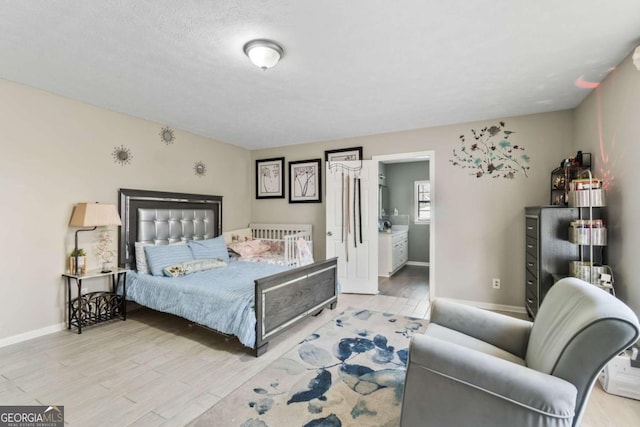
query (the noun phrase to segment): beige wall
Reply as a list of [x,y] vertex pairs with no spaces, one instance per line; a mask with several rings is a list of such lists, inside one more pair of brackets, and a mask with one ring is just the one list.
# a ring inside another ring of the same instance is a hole
[[[511,141],[524,147],[531,158],[529,177],[519,176],[512,180],[487,178],[479,179],[469,175],[468,169],[461,169],[449,163],[453,148],[458,148],[460,134],[469,135],[470,130],[496,124],[497,120],[440,127],[332,141],[252,151],[252,160],[285,155],[286,161],[323,158],[325,150],[345,147],[364,146],[363,157],[368,160],[374,155],[434,150],[435,154],[435,199],[432,206],[435,211],[435,253],[437,295],[447,297],[486,303],[522,307],[524,299],[524,206],[549,204],[549,173],[563,158],[573,154],[573,113],[570,111],[506,118],[507,129],[515,132],[511,137]],[[314,226],[314,249],[316,258],[324,258],[325,213],[323,204],[289,204],[287,198],[274,200],[256,200],[252,197],[252,221],[312,222]],[[492,290],[491,281],[495,276],[502,279],[502,290]]]
[[[2,120],[0,167],[0,199],[2,203],[3,242],[0,258],[0,339],[46,328],[54,328],[64,321],[65,294],[61,274],[66,266],[66,258],[73,245],[73,230],[67,226],[74,203],[89,201],[117,203],[118,188],[127,188],[214,194],[224,195],[224,229],[245,227],[250,220],[251,180],[253,179],[249,151],[175,129],[176,142],[168,146],[160,141],[159,132],[163,125],[111,112],[0,79],[0,116]],[[90,266],[99,267],[95,252],[97,232],[80,233],[80,245],[88,250]],[[121,144],[129,148],[133,156],[131,164],[122,166],[113,162],[112,151]],[[193,168],[196,161],[205,162],[207,170],[205,177],[195,176]],[[90,287],[103,285],[94,281],[85,283]]]
[[613,270],[617,295],[640,316],[640,275],[636,268],[638,264],[637,256],[640,238],[640,200],[638,186],[638,171],[640,163],[640,73],[632,63],[630,55],[604,80],[601,86],[593,91],[575,111],[575,147],[593,155],[595,165],[592,169],[595,176],[604,180],[606,188],[608,231],[608,245],[606,249],[609,263]]
[[[117,189],[130,188],[224,195],[224,229],[244,228],[248,222],[313,222],[316,258],[324,257],[324,204],[289,204],[287,200],[255,200],[255,159],[283,156],[289,161],[324,157],[324,150],[363,145],[366,160],[375,155],[432,150],[435,154],[435,197],[436,281],[439,296],[487,303],[521,307],[524,298],[523,207],[549,203],[549,173],[561,159],[574,154],[577,149],[593,153],[597,174],[608,177],[609,253],[619,295],[640,313],[640,287],[634,283],[635,236],[640,236],[640,202],[637,197],[634,169],[640,163],[637,140],[640,133],[640,74],[627,58],[577,110],[506,118],[507,129],[514,131],[511,141],[525,147],[532,161],[528,179],[520,176],[512,180],[475,178],[450,163],[452,149],[459,146],[458,136],[497,121],[488,121],[261,150],[253,152],[177,130],[175,143],[166,147],[159,139],[160,124],[118,114],[0,79],[0,115],[3,119],[2,154],[0,158],[0,192],[5,241],[0,256],[2,275],[0,290],[0,344],[5,338],[56,329],[64,320],[64,286],[60,276],[73,243],[73,230],[67,226],[73,204],[84,200],[117,203]],[[132,164],[124,166],[114,163],[111,152],[122,143],[132,151]],[[81,245],[89,249],[89,263],[97,264],[94,250],[97,233],[81,233]],[[206,177],[195,177],[192,167],[197,160],[207,164]],[[502,290],[491,289],[491,277],[502,278]]]

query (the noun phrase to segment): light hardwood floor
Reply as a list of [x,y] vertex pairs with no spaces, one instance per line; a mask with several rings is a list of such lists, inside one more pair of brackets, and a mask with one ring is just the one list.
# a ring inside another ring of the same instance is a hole
[[[265,367],[313,331],[348,307],[365,308],[424,318],[428,315],[427,282],[422,272],[412,267],[399,272],[392,280],[380,280],[380,295],[340,295],[337,310],[324,310],[319,316],[308,319],[283,335],[273,340],[267,353],[256,359],[235,340],[230,340],[198,327],[192,327],[183,319],[145,309],[130,312],[127,322],[117,321],[89,328],[79,335],[66,330],[0,349],[0,405],[64,405],[67,424],[73,426],[184,426]],[[608,395],[597,385],[587,410],[583,426],[635,426],[640,419],[640,401]]]

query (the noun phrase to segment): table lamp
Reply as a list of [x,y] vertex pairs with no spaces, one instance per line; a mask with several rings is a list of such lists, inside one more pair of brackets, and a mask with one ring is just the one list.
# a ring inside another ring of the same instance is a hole
[[112,204],[105,204],[97,203],[77,203],[73,210],[69,225],[73,227],[82,227],[75,232],[75,251],[74,249],[75,258],[74,271],[70,271],[73,274],[79,275],[78,256],[78,233],[82,231],[93,231],[99,226],[121,226],[122,224],[116,206]]

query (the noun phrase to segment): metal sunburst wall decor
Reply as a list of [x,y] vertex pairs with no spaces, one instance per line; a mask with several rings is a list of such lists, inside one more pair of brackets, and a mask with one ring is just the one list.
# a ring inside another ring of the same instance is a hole
[[163,142],[167,145],[168,145],[172,144],[175,140],[175,136],[174,132],[171,128],[167,127],[163,127],[160,132],[159,134],[162,142]]
[[114,151],[111,153],[115,163],[119,163],[123,166],[131,163],[133,157],[130,150],[122,145],[118,147],[114,147]]
[[197,161],[199,162],[195,162],[194,167],[194,172],[196,176],[201,177],[205,175],[206,173],[206,166],[203,162]]
[[478,178],[485,177],[513,179],[517,173],[523,173],[526,178],[529,168],[530,157],[524,153],[524,147],[512,143],[508,139],[514,132],[505,129],[505,123],[501,120],[498,125],[489,126],[479,130],[471,129],[472,137],[468,143],[465,135],[460,135],[459,139],[462,146],[459,150],[453,149],[453,159],[449,160],[453,165],[473,170],[470,174]]

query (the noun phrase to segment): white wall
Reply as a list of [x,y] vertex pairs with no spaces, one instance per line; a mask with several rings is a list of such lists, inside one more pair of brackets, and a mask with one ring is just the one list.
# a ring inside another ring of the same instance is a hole
[[[61,274],[67,266],[66,259],[73,245],[73,230],[67,227],[73,206],[76,202],[97,201],[118,204],[118,188],[129,188],[224,195],[223,223],[225,229],[245,227],[250,221],[252,174],[249,151],[177,130],[174,144],[166,145],[160,140],[159,132],[164,125],[111,112],[0,79],[0,116],[2,120],[0,167],[0,198],[2,205],[3,242],[0,259],[0,339],[46,328],[55,328],[65,321],[65,295]],[[80,233],[80,243],[88,252],[89,267],[99,267],[95,251],[97,232]],[[132,152],[132,164],[123,166],[114,162],[112,155],[115,146],[127,146]],[[193,168],[196,161],[205,162],[207,170],[205,177],[195,176]],[[103,283],[86,282],[93,287]]]
[[[573,111],[564,111],[552,113],[506,118],[506,128],[515,132],[510,138],[512,142],[523,146],[531,158],[529,177],[519,176],[512,180],[487,178],[479,179],[470,175],[468,170],[453,166],[450,162],[453,148],[459,148],[459,135],[469,135],[471,130],[496,124],[498,120],[462,124],[363,137],[251,151],[252,159],[285,156],[286,161],[323,158],[325,150],[348,147],[363,146],[364,159],[369,159],[375,155],[434,150],[435,154],[436,187],[434,204],[435,210],[436,277],[437,295],[458,299],[522,307],[524,298],[524,206],[549,204],[550,171],[564,158],[573,154]],[[325,219],[324,204],[289,204],[287,198],[274,200],[257,200],[252,197],[252,221],[312,222],[314,226],[314,250],[316,258],[325,258]],[[492,290],[491,280],[494,276],[502,279],[502,290]]]
[[595,176],[604,180],[606,189],[607,206],[606,210],[608,225],[608,245],[606,249],[609,263],[613,270],[617,295],[640,316],[640,275],[637,269],[640,237],[640,205],[638,173],[640,165],[640,72],[633,66],[630,54],[604,81],[599,88],[595,89],[575,111],[575,148],[592,154],[594,162],[593,172]]

